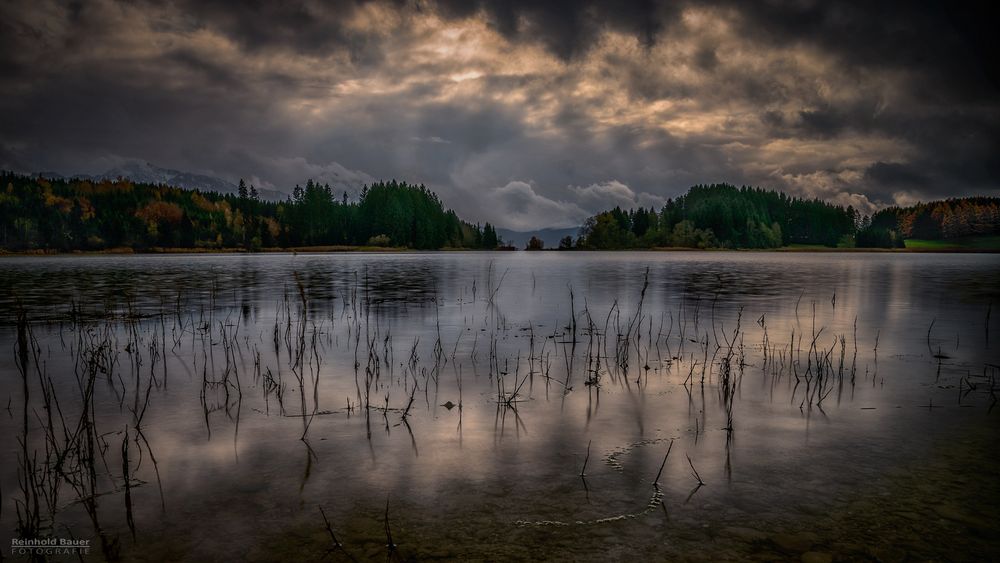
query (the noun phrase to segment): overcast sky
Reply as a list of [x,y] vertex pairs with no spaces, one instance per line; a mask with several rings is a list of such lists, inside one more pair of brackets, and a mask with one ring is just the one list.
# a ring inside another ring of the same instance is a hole
[[338,2],[114,1],[4,0],[0,14],[0,167],[22,171],[100,173],[130,158],[234,181],[242,176],[260,186],[286,191],[310,178],[344,188],[389,178],[427,184],[464,218],[516,229],[575,226],[591,213],[614,206],[658,206],[697,183],[724,182],[758,185],[854,205],[864,211],[888,204],[951,196],[1000,193],[1000,95],[990,19],[956,2],[699,2],[606,1],[576,2],[496,1]]

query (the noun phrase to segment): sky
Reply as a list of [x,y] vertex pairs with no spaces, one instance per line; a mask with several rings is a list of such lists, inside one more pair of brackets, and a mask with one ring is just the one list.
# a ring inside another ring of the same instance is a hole
[[760,186],[854,206],[866,214],[887,205],[966,195],[1000,195],[1000,88],[989,17],[963,2],[703,1],[598,0],[583,2],[465,0],[368,2],[173,0],[85,1],[5,0],[0,6],[0,167],[23,172],[100,173],[132,159],[284,191],[311,178],[351,192],[372,181],[394,179],[426,184],[463,218],[519,230],[579,225],[587,216],[612,207],[659,207],[696,184],[722,182]]

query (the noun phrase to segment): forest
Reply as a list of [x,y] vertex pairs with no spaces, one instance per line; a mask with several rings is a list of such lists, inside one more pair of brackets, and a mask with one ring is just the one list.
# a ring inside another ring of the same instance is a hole
[[[284,202],[261,200],[256,188],[240,180],[238,194],[220,194],[124,180],[50,179],[4,172],[0,174],[0,249],[7,251],[56,251],[177,248],[184,249],[260,249],[329,246],[402,247],[416,249],[495,249],[504,247],[494,226],[464,222],[425,186],[393,181],[367,184],[353,202],[346,192],[337,195],[329,185],[311,181],[296,187]],[[903,247],[905,238],[934,240],[1000,234],[1000,199],[983,197],[960,198],[880,210],[868,218],[853,208],[835,205],[816,199],[799,199],[774,190],[716,184],[694,186],[684,195],[667,201],[662,209],[612,209],[587,218],[576,239],[567,236],[558,242],[557,249],[615,249],[671,247],[704,248],[777,248],[792,245],[875,248]],[[544,241],[533,239],[530,249],[542,249]]]
[[438,197],[425,187],[394,181],[366,185],[357,201],[349,201],[348,194],[335,194],[330,186],[309,181],[303,186],[296,186],[286,202],[262,201],[255,187],[240,181],[238,194],[205,193],[162,185],[134,183],[126,179],[102,181],[50,179],[5,173],[0,178],[0,248],[12,251],[44,249],[61,251],[124,248],[249,249],[337,245],[403,247],[418,249],[463,248],[496,248],[499,243],[495,228],[488,223],[482,227],[461,221],[453,211],[445,209]]
[[832,246],[852,246],[852,239],[861,220],[857,211],[817,200],[797,199],[776,191],[747,187],[737,188],[729,184],[695,185],[685,195],[669,200],[659,212],[653,209],[622,210],[618,208],[598,214],[585,222],[577,243],[578,247],[601,249],[656,247],[721,248],[776,248],[793,244]]
[[[586,221],[576,242],[577,247],[599,249],[673,247],[702,248],[774,248],[797,245],[851,248],[903,248],[905,239],[952,240],[964,237],[1000,234],[1000,199],[984,197],[957,198],[920,204],[908,207],[890,207],[865,217],[852,207],[837,206],[818,199],[809,200],[791,197],[777,191],[748,187],[737,188],[729,184],[695,185],[683,196],[668,201],[659,212],[653,209],[624,210],[618,207],[591,217]],[[559,248],[569,247],[571,241],[562,240]]]
[[857,234],[857,247],[902,247],[905,239],[947,240],[966,237],[996,235],[1000,234],[1000,198],[982,197],[967,197],[920,203],[907,207],[891,207],[883,209],[862,221]]

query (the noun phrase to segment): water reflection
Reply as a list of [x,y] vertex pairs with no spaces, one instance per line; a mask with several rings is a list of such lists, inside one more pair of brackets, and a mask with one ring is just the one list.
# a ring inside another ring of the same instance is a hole
[[[990,416],[998,357],[985,328],[1000,266],[993,256],[784,255],[765,253],[563,253],[106,257],[3,259],[0,340],[15,348],[29,342],[16,316],[23,310],[34,338],[28,363],[0,357],[10,414],[0,426],[8,459],[0,476],[6,506],[26,498],[17,474],[40,474],[37,499],[51,498],[50,482],[74,482],[80,471],[95,477],[78,488],[64,485],[52,510],[39,509],[36,527],[105,538],[103,549],[138,558],[157,549],[190,559],[236,557],[317,556],[327,549],[308,535],[324,530],[317,505],[354,557],[385,557],[385,497],[390,497],[393,540],[401,554],[466,558],[565,553],[587,560],[608,537],[628,538],[626,553],[647,553],[665,538],[692,549],[730,527],[748,525],[762,535],[821,510],[836,510],[857,486],[927,454],[935,444]],[[73,472],[48,463],[31,467],[32,452],[75,460]],[[17,511],[3,511],[0,521],[10,534],[20,525]],[[64,428],[86,428],[97,448],[91,449]],[[56,399],[66,423],[29,413],[53,412]],[[750,553],[761,542],[725,547]]]

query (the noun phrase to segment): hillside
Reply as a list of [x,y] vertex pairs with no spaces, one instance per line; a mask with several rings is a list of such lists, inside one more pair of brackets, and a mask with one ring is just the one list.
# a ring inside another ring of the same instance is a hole
[[85,179],[41,178],[2,172],[0,176],[0,249],[11,251],[42,250],[98,250],[126,247],[140,250],[161,247],[219,249],[340,245],[364,245],[435,249],[447,247],[496,247],[496,234],[488,224],[482,228],[461,221],[454,212],[446,209],[434,193],[421,186],[397,182],[380,182],[365,187],[358,201],[349,201],[345,193],[338,197],[330,187],[309,181],[304,187],[295,186],[292,195],[282,202],[266,201],[241,181],[235,194],[183,189],[158,183],[142,183],[124,179],[92,181]]
[[624,210],[617,207],[588,219],[581,231],[580,247],[596,249],[659,247],[716,248],[776,248],[792,244],[834,247],[844,243],[853,236],[860,219],[856,210],[821,201],[795,198],[780,192],[748,187],[739,188],[727,184],[695,185],[684,195],[667,201],[662,210],[648,209]]

